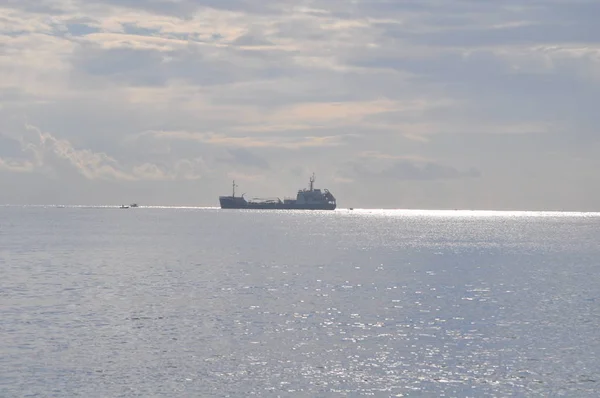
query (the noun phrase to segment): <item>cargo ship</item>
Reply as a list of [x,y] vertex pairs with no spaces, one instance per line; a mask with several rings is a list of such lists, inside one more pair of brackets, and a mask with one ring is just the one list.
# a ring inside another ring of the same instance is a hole
[[220,205],[222,209],[249,209],[272,210],[334,210],[336,207],[336,200],[332,193],[325,189],[322,190],[314,188],[315,177],[313,173],[309,180],[309,188],[299,189],[295,198],[284,198],[284,200],[277,198],[256,198],[248,200],[244,198],[244,193],[240,196],[236,196],[235,189],[237,186],[234,180],[232,185],[233,191],[231,196],[219,196]]

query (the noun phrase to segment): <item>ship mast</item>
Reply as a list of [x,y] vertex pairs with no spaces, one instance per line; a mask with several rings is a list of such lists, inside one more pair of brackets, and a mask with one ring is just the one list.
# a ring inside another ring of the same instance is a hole
[[313,191],[313,188],[315,180],[315,174],[313,173],[312,177],[311,175],[309,182],[310,180],[310,191]]
[[232,193],[232,197],[235,197],[235,188],[238,186],[235,184],[235,180],[233,180],[232,187],[233,191]]

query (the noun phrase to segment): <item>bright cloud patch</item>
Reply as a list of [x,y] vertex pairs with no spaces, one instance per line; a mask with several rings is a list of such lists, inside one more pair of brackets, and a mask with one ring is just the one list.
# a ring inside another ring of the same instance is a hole
[[30,159],[24,160],[12,160],[0,159],[0,167],[8,171],[31,172],[36,171],[54,173],[67,166],[85,178],[91,180],[122,180],[126,181],[147,180],[197,179],[201,177],[204,165],[201,158],[191,160],[187,159],[178,159],[169,169],[162,168],[155,164],[145,163],[127,167],[114,158],[102,152],[95,152],[88,149],[76,149],[68,140],[60,139],[34,126],[27,125],[25,134],[17,138],[21,145],[22,152]]

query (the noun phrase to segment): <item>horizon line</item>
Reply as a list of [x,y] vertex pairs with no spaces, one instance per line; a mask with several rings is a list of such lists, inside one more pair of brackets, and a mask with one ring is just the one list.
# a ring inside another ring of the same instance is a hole
[[[558,210],[502,210],[480,209],[427,209],[405,208],[343,208],[339,207],[334,210],[324,210],[324,212],[354,212],[358,213],[371,212],[388,212],[424,215],[428,214],[459,215],[552,215],[573,215],[596,216],[600,217],[600,211]],[[77,208],[102,209],[121,208],[122,205],[99,205],[77,204],[0,204],[0,207],[23,207],[46,208]],[[171,209],[175,210],[179,209],[198,210],[233,210],[231,209],[222,209],[218,206],[195,206],[161,205],[139,205],[133,209]],[[232,209],[256,212],[282,212],[296,211],[304,213],[310,213],[315,210],[268,210],[246,209]]]

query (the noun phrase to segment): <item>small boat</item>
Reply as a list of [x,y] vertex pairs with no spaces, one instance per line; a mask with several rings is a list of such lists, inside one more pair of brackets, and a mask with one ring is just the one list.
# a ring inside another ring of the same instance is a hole
[[138,204],[134,203],[131,203],[129,207],[133,208],[138,207]]
[[129,207],[130,206],[122,205],[119,207],[122,209],[128,209]]

